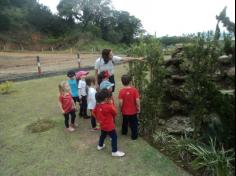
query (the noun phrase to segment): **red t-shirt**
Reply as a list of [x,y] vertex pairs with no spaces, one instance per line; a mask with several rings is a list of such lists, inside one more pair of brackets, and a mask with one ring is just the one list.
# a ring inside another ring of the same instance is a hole
[[71,112],[69,111],[73,110],[74,106],[73,108],[73,101],[72,97],[70,93],[69,93],[65,95],[60,95],[59,98],[60,103],[61,101],[62,107],[62,108],[65,112],[66,113]]
[[117,115],[117,111],[115,107],[110,103],[104,103],[100,104],[97,104],[94,110],[93,109],[93,113],[100,124],[101,129],[105,131],[111,131],[115,129],[114,119],[115,119]]
[[138,113],[137,105],[136,102],[136,98],[137,100],[140,96],[139,93],[137,89],[133,87],[125,87],[121,89],[119,93],[119,97],[118,95],[119,100],[123,100],[123,105],[122,103],[121,111],[123,115],[134,115]]

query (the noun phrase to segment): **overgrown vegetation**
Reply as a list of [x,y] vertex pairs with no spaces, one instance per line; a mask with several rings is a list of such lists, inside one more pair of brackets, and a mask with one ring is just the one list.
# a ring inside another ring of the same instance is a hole
[[7,94],[11,91],[13,86],[13,82],[9,81],[7,81],[5,82],[0,84],[0,94]]
[[[144,57],[144,62],[137,61],[130,63],[130,73],[133,77],[135,86],[139,89],[142,95],[142,111],[140,115],[140,131],[142,135],[149,136],[159,145],[167,145],[166,150],[171,150],[182,159],[191,162],[193,167],[203,174],[210,175],[224,176],[233,174],[232,167],[234,161],[235,119],[235,96],[231,94],[223,94],[221,89],[224,89],[224,83],[228,83],[228,74],[223,70],[230,66],[235,68],[234,44],[232,41],[234,24],[225,17],[225,8],[221,13],[219,17],[217,15],[218,22],[223,22],[229,33],[223,35],[224,39],[224,44],[219,40],[221,36],[218,24],[215,32],[201,33],[197,35],[191,35],[189,39],[184,41],[184,45],[180,48],[172,55],[172,59],[166,62],[163,59],[162,47],[158,39],[152,38],[142,40],[137,44],[132,46],[129,55],[140,57]],[[185,115],[191,116],[191,124],[193,129],[193,133],[189,132],[188,137],[174,138],[163,132],[155,133],[160,127],[159,119],[166,119],[171,118],[172,113],[167,110],[171,108],[175,109],[174,113],[178,112],[182,105],[187,105],[184,107]],[[172,107],[171,97],[173,98],[171,85],[178,87],[179,95],[174,97],[177,101],[176,107]],[[227,62],[219,61],[220,56],[227,54]],[[233,79],[230,82],[231,88],[235,89]],[[172,64],[175,66],[170,70],[166,69]],[[223,82],[219,85],[219,79]]]
[[217,141],[210,138],[209,144],[208,145],[204,144],[200,145],[200,144],[195,145],[193,144],[189,144],[187,145],[189,152],[193,154],[196,158],[192,161],[192,164],[195,169],[199,169],[206,168],[204,172],[208,172],[207,175],[224,176],[228,176],[233,175],[233,166],[231,162],[235,160],[235,154],[233,150],[225,150],[224,147],[218,148],[216,142]]

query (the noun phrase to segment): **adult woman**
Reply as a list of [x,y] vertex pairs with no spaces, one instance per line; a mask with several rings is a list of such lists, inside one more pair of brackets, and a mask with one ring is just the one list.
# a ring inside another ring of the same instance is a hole
[[98,75],[102,72],[107,70],[110,76],[109,79],[110,82],[114,84],[113,89],[113,93],[115,89],[115,85],[114,70],[114,64],[124,59],[121,58],[116,56],[113,56],[112,50],[110,49],[103,49],[102,53],[102,57],[98,58],[95,63],[95,74],[97,81],[98,85],[100,82]]

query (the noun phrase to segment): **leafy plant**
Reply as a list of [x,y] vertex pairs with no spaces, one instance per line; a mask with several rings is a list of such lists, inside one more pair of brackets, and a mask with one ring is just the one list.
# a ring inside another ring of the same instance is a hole
[[[187,94],[187,99],[189,100],[190,104],[189,108],[191,116],[194,129],[194,138],[196,139],[199,137],[207,139],[210,137],[216,138],[219,142],[224,143],[225,147],[229,148],[233,147],[234,144],[231,142],[235,135],[234,131],[235,127],[235,120],[234,105],[233,96],[230,97],[226,95],[221,94],[214,80],[215,73],[218,69],[218,67],[216,59],[222,54],[223,48],[220,47],[214,37],[213,33],[210,32],[206,34],[200,34],[196,37],[195,41],[192,45],[188,45],[186,50],[185,55],[192,63],[190,67],[190,73],[188,76],[185,86]],[[216,113],[216,116],[219,116],[217,125],[213,123],[215,123],[214,116],[211,115]],[[210,129],[212,133],[208,133]]]
[[152,136],[155,143],[162,144],[160,145],[165,145],[177,139],[174,138],[174,136],[170,135],[167,133],[163,131],[156,131]]
[[192,154],[196,156],[196,157],[192,162],[193,167],[196,169],[206,168],[210,173],[211,175],[218,176],[229,176],[233,174],[232,171],[232,167],[233,169],[232,163],[235,159],[235,154],[233,150],[229,150],[225,151],[225,150],[222,146],[221,149],[217,149],[216,141],[211,138],[210,141],[209,145],[199,144],[189,144],[187,145],[188,149]]
[[5,82],[0,84],[0,92],[1,94],[5,94],[9,93],[13,86],[13,82],[7,81]]
[[190,162],[192,159],[192,154],[189,152],[188,147],[189,144],[193,144],[196,143],[195,140],[194,140],[187,136],[187,135],[186,133],[183,137],[182,135],[180,139],[176,139],[176,138],[173,140],[171,145],[172,153],[177,154],[180,159],[184,161]]
[[144,61],[137,61],[130,64],[130,73],[134,79],[134,84],[140,91],[142,96],[141,101],[142,111],[140,115],[141,116],[140,121],[140,132],[144,134],[153,134],[158,126],[158,120],[162,113],[164,104],[163,101],[166,84],[164,80],[166,76],[166,70],[162,67],[163,59],[162,47],[161,46],[159,40],[154,38],[150,38],[142,40],[139,45],[133,45],[130,50],[130,55],[133,56],[144,57]]

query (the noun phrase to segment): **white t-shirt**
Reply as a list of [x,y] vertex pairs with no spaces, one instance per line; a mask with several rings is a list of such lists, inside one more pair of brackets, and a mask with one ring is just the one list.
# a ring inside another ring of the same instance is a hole
[[86,82],[83,80],[79,80],[78,86],[79,92],[78,90],[79,96],[79,97],[84,96],[86,96],[87,95],[86,90]]
[[87,98],[88,108],[89,110],[93,110],[95,108],[96,104],[96,97],[95,99],[96,92],[95,88],[90,87],[88,90],[88,94]]
[[103,71],[108,70],[109,74],[112,75],[114,74],[114,63],[118,63],[119,62],[123,59],[122,58],[117,56],[113,56],[112,60],[111,60],[106,64],[105,64],[103,59],[102,58],[98,58],[95,63],[95,69],[98,70],[98,74],[102,72]]

